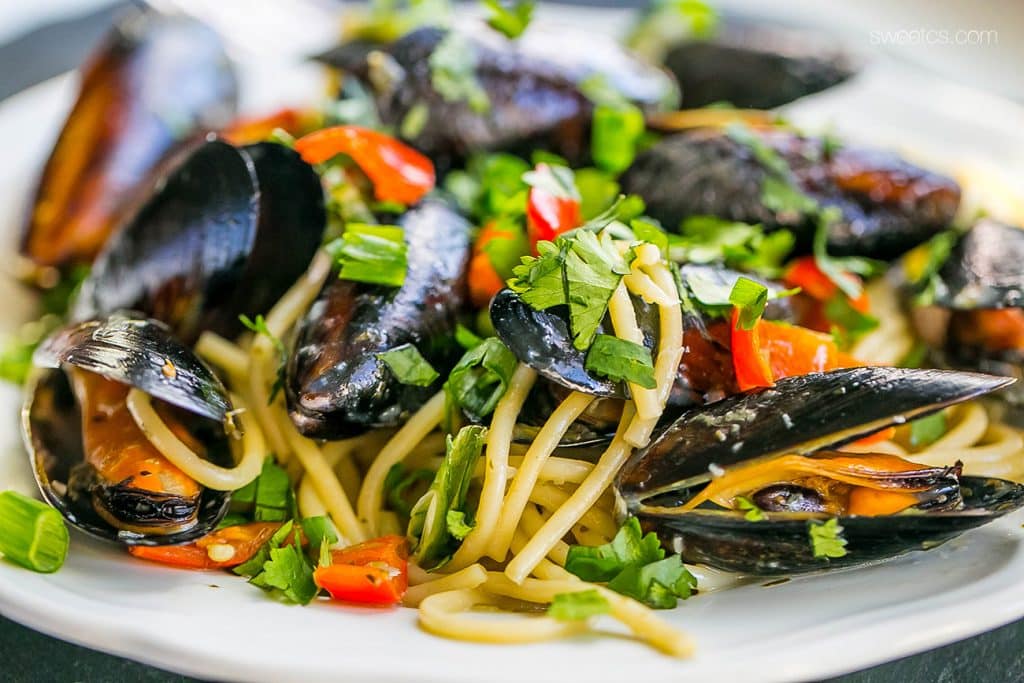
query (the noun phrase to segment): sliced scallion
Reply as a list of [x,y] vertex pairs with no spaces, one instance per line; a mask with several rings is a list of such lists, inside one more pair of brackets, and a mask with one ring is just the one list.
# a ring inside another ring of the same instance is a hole
[[69,534],[61,514],[55,509],[46,504],[13,491],[0,492],[0,553],[10,561],[37,572],[50,573],[57,571],[64,564],[69,544]]

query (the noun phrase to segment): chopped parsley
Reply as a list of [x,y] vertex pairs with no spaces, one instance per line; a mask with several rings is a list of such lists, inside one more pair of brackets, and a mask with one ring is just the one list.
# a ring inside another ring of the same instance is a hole
[[466,352],[453,369],[444,385],[447,399],[451,405],[460,409],[476,422],[482,420],[493,411],[496,405],[507,389],[518,362],[516,358],[500,340],[495,337],[488,337]]
[[[407,534],[412,545],[413,553],[420,565],[429,568],[435,568],[445,563],[460,541],[457,535],[469,534],[465,529],[472,526],[467,520],[465,506],[469,486],[474,470],[482,452],[487,431],[485,427],[473,425],[464,427],[453,437],[448,435],[446,443],[446,453],[429,489],[412,508]],[[461,517],[449,517],[451,511],[462,513]]]
[[[558,305],[568,305],[570,321],[575,347],[581,350],[588,349],[606,313],[609,301],[622,276],[629,272],[628,260],[632,255],[622,256],[614,246],[612,235],[606,230],[599,235],[586,226],[558,237],[554,243],[544,241],[537,243],[538,257],[523,256],[521,265],[515,268],[514,276],[508,284],[528,304],[539,311]],[[595,223],[606,219],[602,216],[594,219]],[[614,217],[607,219],[610,224]]]
[[329,547],[340,541],[329,519],[325,516],[304,517],[301,521],[302,530],[309,544],[311,555],[320,555],[322,546]]
[[591,150],[595,165],[602,170],[614,175],[621,173],[633,163],[641,140],[646,131],[646,127],[643,112],[626,98],[599,73],[582,80],[579,86],[580,90],[594,105],[591,133]]
[[643,535],[637,518],[630,518],[623,525],[610,543],[596,547],[570,546],[565,569],[586,581],[607,582],[608,588],[656,608],[674,608],[678,599],[687,599],[696,587],[696,580],[684,566],[678,555],[667,556],[654,532]]
[[863,313],[852,306],[849,299],[843,293],[838,293],[826,302],[824,308],[825,317],[833,324],[833,336],[840,348],[847,348],[862,336],[878,327],[879,323],[878,319],[868,313]]
[[843,527],[838,524],[838,519],[834,518],[821,522],[812,520],[808,522],[808,531],[814,557],[819,558],[841,558],[847,554],[846,548],[847,542],[842,535]]
[[275,379],[268,400],[268,405],[273,403],[279,392],[283,389],[286,378],[286,372],[288,357],[287,350],[282,340],[270,331],[262,314],[257,314],[253,320],[243,314],[238,316],[242,325],[256,334],[268,338],[278,355],[278,361]]
[[346,280],[395,287],[400,287],[404,282],[407,269],[407,249],[402,228],[395,226],[373,225],[362,223],[348,223],[341,237],[328,244],[325,248],[330,255],[340,266],[339,278]]
[[246,486],[233,493],[231,503],[233,512],[249,513],[254,521],[282,521],[294,517],[295,502],[290,480],[286,471],[275,463],[273,457],[267,457],[264,462],[260,475]]
[[669,249],[669,237],[659,223],[650,218],[642,217],[634,219],[630,222],[630,227],[634,235],[638,241],[651,243],[657,247],[664,257],[666,257]]
[[628,36],[627,43],[632,49],[646,58],[652,63],[662,63],[666,54],[674,46],[689,39],[705,39],[713,37],[718,27],[719,18],[715,10],[703,0],[656,0],[650,4],[650,10],[641,17]]
[[773,277],[779,274],[782,264],[794,247],[795,241],[794,235],[789,230],[777,230],[766,234],[762,226],[730,221],[710,216],[693,216],[685,220],[680,227],[680,236],[670,235],[668,250],[671,260],[681,263],[721,263],[728,267],[757,273],[766,277]]
[[916,290],[915,303],[922,306],[932,304],[945,287],[938,273],[948,259],[959,238],[955,231],[946,231],[936,235],[923,244],[916,247],[907,253],[901,261],[904,274],[911,286]]
[[293,521],[289,520],[283,524],[260,550],[249,560],[233,569],[236,574],[250,577],[249,582],[280,597],[284,601],[299,604],[307,604],[320,592],[313,579],[313,564],[302,549],[300,528],[296,527]]
[[536,3],[531,0],[516,0],[507,7],[499,0],[483,0],[483,5],[488,11],[487,24],[510,39],[518,38],[527,28],[531,20]]
[[813,253],[817,267],[824,274],[850,299],[857,299],[860,295],[862,290],[861,281],[851,275],[855,274],[865,277],[870,277],[886,267],[884,263],[861,257],[833,257],[828,254],[827,247],[829,227],[840,218],[840,211],[833,206],[822,211],[818,219],[818,225],[814,236]]
[[446,102],[466,102],[470,109],[477,114],[485,114],[490,110],[491,104],[488,96],[477,79],[476,72],[478,57],[473,44],[466,38],[457,32],[449,31],[434,50],[429,59],[432,85]]
[[769,297],[769,290],[765,285],[745,277],[738,277],[729,295],[729,302],[739,310],[737,325],[739,329],[752,330],[762,316]]
[[528,186],[541,190],[554,197],[580,201],[580,196],[575,183],[574,171],[564,165],[541,162],[536,168],[523,174],[522,179]]
[[652,356],[650,350],[639,344],[612,336],[600,334],[595,337],[586,357],[585,366],[587,370],[617,382],[625,381],[649,389],[656,388]]
[[922,448],[931,445],[945,434],[947,430],[947,419],[944,411],[939,411],[932,414],[913,421],[910,425],[910,446],[917,448]]
[[376,358],[383,362],[390,370],[398,381],[403,384],[425,387],[430,386],[439,377],[438,373],[427,360],[423,357],[415,346],[410,343],[407,343],[377,354]]
[[505,153],[474,154],[468,162],[465,170],[453,170],[445,178],[445,189],[453,195],[462,210],[481,224],[490,218],[502,216],[516,217],[524,215],[529,187],[523,180],[523,176],[532,169],[529,163],[520,157]]
[[596,589],[590,589],[576,592],[555,594],[546,614],[556,619],[564,621],[575,621],[588,619],[592,617],[611,613],[611,606],[607,599]]
[[759,508],[753,501],[746,497],[738,495],[735,499],[736,508],[745,513],[744,518],[748,521],[756,522],[757,521],[763,521],[765,517],[764,511]]

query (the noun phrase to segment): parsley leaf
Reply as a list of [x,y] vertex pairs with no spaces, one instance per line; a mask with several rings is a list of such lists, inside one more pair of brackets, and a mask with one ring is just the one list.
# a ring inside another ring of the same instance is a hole
[[291,486],[291,482],[286,471],[275,463],[272,458],[266,458],[260,475],[255,481],[253,504],[253,521],[284,521],[290,517],[294,501],[294,497]]
[[738,277],[729,295],[729,302],[739,309],[739,315],[737,323],[739,329],[751,330],[762,316],[769,297],[769,291],[765,285],[745,277]]
[[270,558],[270,550],[274,548],[279,548],[292,531],[294,526],[294,522],[289,520],[283,524],[257,552],[252,558],[246,562],[233,568],[234,573],[241,576],[253,577],[262,571],[263,566]]
[[335,532],[333,527],[329,520],[326,516],[315,516],[305,518],[301,520],[302,529],[305,536],[309,543],[311,554],[318,555],[321,553],[321,546],[325,546],[330,547],[339,541],[339,538]]
[[286,378],[286,372],[288,357],[287,350],[282,340],[270,331],[262,314],[256,315],[254,320],[243,314],[238,317],[243,326],[257,334],[265,337],[270,341],[278,355],[278,361],[275,380],[272,386],[268,401],[268,405],[272,404],[279,392],[283,389]]
[[577,592],[555,594],[547,611],[548,616],[564,621],[584,620],[596,616],[611,613],[611,606],[607,599],[596,589],[590,589]]
[[588,220],[600,214],[611,206],[619,196],[621,186],[609,174],[596,168],[588,167],[575,170],[575,183],[580,195],[580,211],[583,218]]
[[407,249],[402,228],[395,226],[370,225],[363,223],[348,223],[341,237],[325,246],[326,251],[341,266],[339,278],[366,283],[395,287],[399,287],[404,283],[407,267]]
[[[429,485],[433,481],[435,474],[433,470],[422,468],[410,471],[401,463],[396,463],[391,467],[386,475],[383,487],[386,500],[390,509],[398,513],[401,517],[408,518],[413,504],[421,496],[415,494],[413,487],[420,483],[425,483]],[[409,493],[415,495],[413,501],[409,502]]]
[[[839,336],[838,340],[840,348],[847,348],[859,338],[878,327],[879,323],[878,319],[866,313],[862,313],[852,306],[849,299],[845,295],[838,293],[826,302],[824,308],[825,317],[839,329],[834,331],[833,336]],[[837,331],[842,334],[836,335]]]
[[815,558],[841,558],[847,554],[845,547],[848,543],[842,535],[843,527],[838,524],[838,519],[833,518],[823,523],[812,520],[808,522],[808,533]]
[[644,565],[659,561],[665,557],[665,552],[661,547],[658,538],[653,532],[643,536],[639,522],[634,516],[625,521],[611,542],[600,546],[570,546],[565,565],[566,570],[586,581],[606,582],[612,579],[630,564]]
[[858,299],[862,290],[861,282],[853,274],[870,277],[886,267],[884,263],[865,258],[855,257],[833,257],[828,254],[827,246],[829,227],[840,218],[840,211],[833,206],[822,211],[819,217],[813,244],[813,253],[817,267],[850,299]]
[[735,499],[737,509],[745,512],[744,517],[747,521],[761,521],[765,519],[764,511],[759,508],[752,500],[743,496],[737,496]]
[[574,346],[582,351],[589,347],[607,311],[608,303],[622,276],[630,271],[628,264],[612,245],[611,235],[605,231],[600,237],[588,230],[579,230],[566,239],[569,245],[564,262],[564,273],[571,325],[574,337]]
[[521,178],[532,168],[524,159],[505,153],[479,154],[471,156],[464,171],[454,170],[445,177],[445,189],[454,195],[463,211],[482,224],[491,218],[501,216],[518,217],[525,213],[527,194],[529,187]]
[[473,420],[480,421],[492,412],[494,408],[507,389],[518,362],[515,357],[497,337],[488,337],[466,352],[453,369],[444,385],[447,398],[453,405],[461,409]]
[[518,38],[527,28],[531,20],[536,3],[531,0],[517,0],[507,9],[500,0],[483,0],[483,4],[489,11],[487,22],[489,26],[511,39]]
[[921,306],[930,305],[946,287],[938,273],[948,259],[959,238],[955,231],[946,231],[936,235],[926,242],[909,251],[900,261],[904,275],[912,287],[916,290],[915,303]]
[[269,550],[270,559],[264,563],[262,571],[250,580],[252,584],[268,590],[276,589],[286,601],[306,605],[320,592],[313,579],[313,566],[297,543],[293,543],[276,548]]
[[657,609],[670,609],[675,607],[678,599],[687,599],[696,587],[696,578],[686,569],[678,555],[672,555],[656,562],[644,565],[634,564],[627,565],[624,570],[607,583],[607,587],[619,593],[635,599]]
[[445,101],[450,102],[465,101],[473,112],[484,115],[490,110],[491,104],[487,94],[478,81],[476,74],[478,59],[474,46],[468,39],[454,31],[449,31],[430,55],[429,62],[432,85]]
[[651,352],[645,346],[609,335],[598,334],[595,338],[586,356],[585,365],[586,369],[617,382],[626,381],[648,389],[656,388],[653,363]]
[[730,221],[710,216],[694,216],[688,218],[681,224],[679,236],[670,235],[668,251],[671,260],[682,263],[721,263],[728,267],[757,273],[766,277],[774,277],[780,272],[782,264],[794,247],[795,237],[789,230],[777,230],[766,234],[762,226]]
[[920,448],[929,446],[943,436],[947,430],[947,421],[945,413],[941,410],[930,415],[912,421],[910,425],[910,445],[916,448]]
[[407,534],[413,545],[413,553],[421,566],[434,568],[444,563],[457,545],[458,538],[451,533],[448,515],[450,511],[462,512],[461,525],[454,525],[459,532],[466,523],[464,506],[473,472],[481,455],[487,431],[485,427],[473,425],[462,428],[454,438],[449,434],[446,443],[446,453],[429,489],[412,508]]
[[410,343],[407,343],[377,354],[376,358],[385,363],[400,383],[410,385],[425,387],[429,386],[439,377],[438,373],[427,360],[423,357],[415,346]]

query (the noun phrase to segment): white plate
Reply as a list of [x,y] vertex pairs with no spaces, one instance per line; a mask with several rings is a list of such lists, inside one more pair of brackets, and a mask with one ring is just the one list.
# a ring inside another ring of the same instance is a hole
[[[760,681],[817,679],[873,665],[970,636],[1024,616],[1024,549],[1018,514],[934,549],[864,569],[798,579],[768,588],[758,583],[696,597],[664,616],[693,634],[698,650],[693,660],[677,662],[625,638],[593,637],[525,646],[488,646],[440,640],[417,629],[415,610],[368,610],[323,603],[305,608],[282,606],[230,574],[177,571],[141,562],[75,534],[67,564],[57,575],[37,575],[0,561],[0,613],[57,637],[175,671],[213,679],[276,681],[490,681],[753,680]],[[856,83],[791,109],[794,120],[816,127],[831,124],[850,136],[899,147],[953,169],[965,164],[1000,174],[1012,186],[1024,178],[1024,112],[1008,102],[892,65],[875,64]],[[59,78],[0,106],[0,138],[5,141],[5,161],[0,167],[0,216],[5,243],[12,243],[25,193],[69,102],[69,81]],[[17,431],[18,391],[5,386],[0,389],[0,489],[34,490]],[[27,310],[10,282],[0,282],[0,328],[10,329]]]

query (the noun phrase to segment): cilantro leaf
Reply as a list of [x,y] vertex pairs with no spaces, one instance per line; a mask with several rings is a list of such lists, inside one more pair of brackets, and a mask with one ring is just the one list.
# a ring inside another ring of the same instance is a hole
[[531,20],[536,3],[531,0],[517,0],[507,9],[500,0],[483,0],[483,4],[489,11],[487,22],[489,26],[511,39],[518,38],[527,28]]
[[555,594],[547,611],[548,616],[564,621],[571,621],[588,619],[595,616],[611,613],[611,606],[607,599],[596,589],[583,590],[585,591]]
[[744,518],[748,521],[761,521],[765,519],[764,511],[759,508],[753,501],[746,497],[738,495],[735,499],[736,508],[741,511],[745,511]]
[[449,31],[430,55],[429,62],[432,87],[448,102],[456,102],[465,101],[473,112],[484,115],[490,110],[491,104],[487,94],[478,81],[476,73],[478,58],[474,45],[463,36],[454,31]]
[[595,338],[586,356],[585,365],[586,369],[617,382],[626,381],[648,389],[656,388],[653,363],[650,350],[639,344],[612,336],[599,334]]
[[404,283],[407,267],[407,249],[402,228],[395,226],[370,225],[363,223],[348,223],[342,236],[325,246],[326,251],[340,266],[339,278],[360,282],[395,287],[399,287]]
[[515,357],[497,337],[488,337],[466,352],[450,373],[444,387],[448,400],[455,406],[461,409],[472,419],[478,421],[490,414],[507,389],[518,362]]
[[312,564],[298,545],[294,542],[284,546],[270,549],[269,553],[270,559],[264,563],[262,571],[251,579],[250,583],[265,589],[276,589],[286,601],[304,605],[309,603],[317,594],[319,590],[314,581]]
[[525,212],[528,187],[521,177],[531,169],[530,165],[523,159],[508,153],[477,153],[469,159],[465,171],[457,170],[450,172],[445,179],[445,189],[454,194],[462,210],[481,224],[492,218],[502,216],[513,217],[522,216]]
[[415,346],[409,342],[383,352],[376,354],[376,358],[384,362],[396,378],[402,384],[426,387],[431,385],[439,377],[438,373],[428,361],[423,357]]
[[653,244],[662,252],[663,256],[667,255],[669,246],[669,237],[661,225],[652,219],[644,218],[635,218],[630,223],[630,227],[634,234],[637,240]]
[[682,263],[721,263],[728,267],[757,273],[766,277],[775,277],[795,244],[794,234],[787,230],[777,230],[766,234],[762,226],[730,221],[710,216],[691,216],[680,225],[680,236],[669,235],[668,253],[671,260]]
[[250,560],[233,568],[233,572],[238,575],[248,577],[254,577],[262,571],[264,565],[270,558],[270,550],[274,548],[279,548],[292,531],[294,526],[294,522],[290,520],[283,524],[257,552]]
[[769,297],[769,290],[765,285],[745,277],[738,277],[729,295],[729,302],[739,309],[739,316],[737,324],[740,329],[751,330],[762,316]]
[[508,286],[518,293],[525,302],[537,310],[542,310],[566,303],[566,297],[563,270],[568,244],[564,239],[556,243],[541,241],[536,244],[538,256],[523,256],[521,264],[513,269],[513,278],[508,281]]
[[232,494],[231,505],[232,512],[250,515],[254,521],[283,521],[292,517],[295,503],[291,483],[286,471],[275,463],[272,457],[267,457],[264,462],[260,475],[247,485]]
[[577,230],[569,236],[561,238],[568,244],[564,261],[564,273],[574,345],[577,349],[584,350],[589,347],[606,313],[609,301],[622,276],[629,272],[629,266],[612,244],[611,236],[606,232],[600,237],[588,230]]
[[[413,546],[413,554],[422,566],[434,568],[444,563],[457,545],[458,539],[451,533],[448,515],[450,511],[463,512],[461,523],[465,524],[465,504],[469,486],[474,469],[481,455],[487,431],[483,426],[464,426],[453,439],[449,434],[446,443],[446,453],[429,489],[412,508],[407,534]],[[461,532],[461,526],[457,525],[456,530]]]
[[268,405],[272,404],[279,392],[283,389],[286,378],[286,372],[288,357],[287,350],[282,340],[270,331],[262,314],[256,315],[254,320],[243,314],[239,316],[240,322],[248,329],[259,335],[266,337],[271,343],[278,355],[278,361],[275,380],[272,386],[268,401]]
[[910,445],[916,448],[920,448],[929,446],[943,436],[947,430],[947,421],[945,413],[941,410],[930,415],[915,420],[910,423],[911,434],[910,435]]
[[846,548],[847,542],[842,536],[843,527],[838,524],[838,519],[833,518],[823,523],[812,520],[808,522],[808,531],[814,557],[819,558],[841,558],[847,554]]
[[855,257],[834,257],[829,255],[827,249],[829,227],[840,218],[840,211],[833,206],[822,211],[819,217],[813,244],[813,253],[817,267],[850,299],[856,299],[860,296],[862,289],[860,280],[851,274],[869,277],[881,271],[886,267],[884,263],[865,258]]

